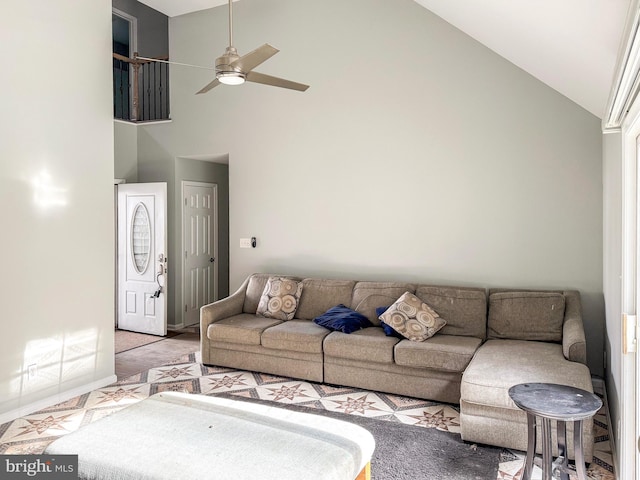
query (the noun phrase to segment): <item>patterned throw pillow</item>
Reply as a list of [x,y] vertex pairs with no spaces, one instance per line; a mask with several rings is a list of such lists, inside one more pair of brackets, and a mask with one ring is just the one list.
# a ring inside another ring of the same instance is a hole
[[431,337],[445,325],[446,321],[440,317],[434,310],[410,292],[406,292],[380,316],[381,320],[406,338],[412,341],[423,341]]
[[294,318],[301,294],[303,285],[302,282],[280,277],[269,277],[264,289],[257,308],[257,315],[269,318],[284,320],[290,320]]

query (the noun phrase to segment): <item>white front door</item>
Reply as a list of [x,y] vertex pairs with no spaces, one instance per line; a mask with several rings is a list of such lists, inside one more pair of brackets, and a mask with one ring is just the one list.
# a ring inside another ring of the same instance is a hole
[[217,185],[197,182],[184,181],[182,185],[183,197],[183,247],[184,251],[183,268],[183,284],[184,322],[185,327],[199,323],[199,313],[200,307],[217,300]]
[[118,328],[138,332],[165,336],[167,332],[167,256],[167,234],[166,230],[167,208],[167,183],[147,183],[145,184],[126,184],[118,185]]

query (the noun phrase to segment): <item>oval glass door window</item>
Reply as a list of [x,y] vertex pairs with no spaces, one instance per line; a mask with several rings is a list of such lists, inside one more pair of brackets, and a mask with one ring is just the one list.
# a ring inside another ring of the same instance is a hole
[[139,274],[143,274],[146,270],[149,263],[151,251],[151,230],[149,214],[144,204],[140,203],[136,207],[133,214],[132,220],[131,237],[130,241],[132,257],[135,269]]

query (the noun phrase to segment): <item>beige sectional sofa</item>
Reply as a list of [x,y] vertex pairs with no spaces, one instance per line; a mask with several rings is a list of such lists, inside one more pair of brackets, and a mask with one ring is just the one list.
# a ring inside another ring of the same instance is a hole
[[[507,392],[511,385],[527,382],[545,382],[565,384],[592,391],[590,372],[586,366],[586,349],[579,294],[575,291],[541,291],[489,290],[474,288],[411,284],[399,282],[382,282],[286,277],[302,282],[302,289],[294,319],[285,321],[257,316],[258,303],[270,274],[255,274],[250,276],[233,295],[201,308],[201,350],[203,363],[398,394],[460,405],[461,432],[463,440],[526,450],[526,415],[513,404]],[[385,335],[375,311],[377,307],[390,306],[407,290],[415,295],[439,314],[447,323],[437,334],[422,343]],[[314,323],[313,319],[340,303],[365,315],[375,325],[349,334],[329,330]],[[593,447],[592,424],[589,420],[584,427],[585,458],[590,461]],[[569,425],[569,440],[571,445],[572,433]]]

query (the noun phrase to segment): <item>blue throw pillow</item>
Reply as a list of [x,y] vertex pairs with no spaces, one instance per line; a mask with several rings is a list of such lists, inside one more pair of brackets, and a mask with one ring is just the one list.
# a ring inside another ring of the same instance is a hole
[[[406,338],[391,327],[381,320],[380,324],[386,336],[391,336],[399,338]],[[384,307],[377,307],[375,310],[377,317],[380,317],[389,307],[388,305]]]
[[312,320],[317,324],[334,331],[338,331],[349,334],[360,329],[373,326],[366,316],[351,309],[342,304],[331,308],[323,314]]
[[382,307],[377,307],[375,310],[376,316],[379,317],[390,307],[388,306],[384,306]]

